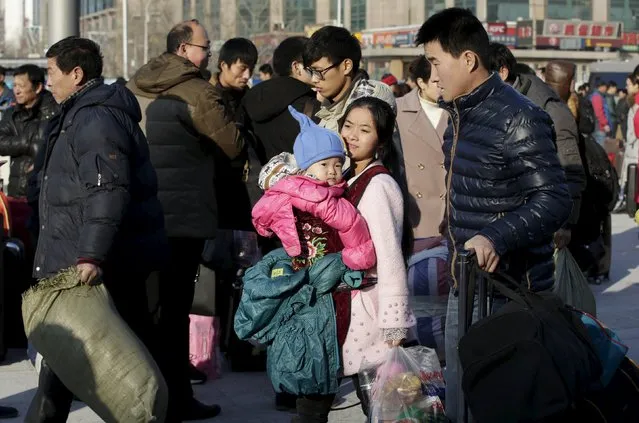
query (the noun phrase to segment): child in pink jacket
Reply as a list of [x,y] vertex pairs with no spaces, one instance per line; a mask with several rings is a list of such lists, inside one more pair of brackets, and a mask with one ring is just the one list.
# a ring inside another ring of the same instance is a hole
[[326,254],[342,251],[343,262],[350,268],[356,270],[365,270],[373,267],[376,263],[375,250],[365,221],[354,206],[344,196],[347,186],[342,177],[342,168],[345,158],[345,154],[342,140],[335,132],[319,127],[307,117],[289,106],[290,112],[300,124],[300,132],[294,144],[294,155],[298,170],[278,181],[269,188],[254,207],[252,213],[253,224],[260,235],[269,237],[275,234],[281,241],[285,250],[292,257],[294,269],[298,269],[309,266]]

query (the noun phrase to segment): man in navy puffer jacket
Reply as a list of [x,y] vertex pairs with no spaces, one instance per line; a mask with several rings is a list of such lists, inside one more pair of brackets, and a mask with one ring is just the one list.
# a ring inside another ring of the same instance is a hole
[[445,134],[444,151],[446,156],[448,199],[446,231],[453,249],[452,262],[460,248],[475,249],[480,266],[491,273],[499,266],[534,291],[552,288],[554,270],[552,236],[570,216],[571,204],[565,176],[558,159],[552,122],[546,113],[511,87],[502,82],[498,74],[492,74],[486,69],[489,62],[489,38],[481,23],[467,10],[451,8],[431,17],[418,32],[418,42],[425,45],[426,57],[431,61],[443,93],[442,104],[451,114],[453,122]]
[[[480,266],[490,272],[500,268],[535,291],[551,289],[553,285],[553,235],[570,216],[572,204],[564,172],[559,162],[555,142],[555,133],[550,116],[500,79],[498,73],[489,73],[489,38],[480,21],[467,9],[449,8],[431,17],[418,32],[417,42],[425,45],[425,55],[432,65],[432,75],[442,90],[440,105],[450,112],[452,123],[445,133],[443,146],[447,173],[447,205],[442,231],[449,239],[452,280],[456,288],[455,264],[458,251],[463,248],[475,251]],[[455,290],[451,290],[446,321],[445,343],[446,347],[446,414],[451,420],[456,421],[456,382],[457,378],[458,306]]]

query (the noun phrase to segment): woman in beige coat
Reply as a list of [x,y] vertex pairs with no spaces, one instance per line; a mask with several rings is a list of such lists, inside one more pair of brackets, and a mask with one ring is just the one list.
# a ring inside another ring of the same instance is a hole
[[405,96],[397,100],[397,122],[401,138],[409,193],[409,219],[414,231],[416,241],[414,254],[426,247],[420,239],[439,236],[439,227],[444,215],[446,190],[445,181],[444,155],[442,149],[443,135],[448,125],[449,115],[437,105],[437,99],[440,95],[436,80],[431,79],[431,65],[423,55],[418,60],[414,61],[410,70],[411,76],[418,86]]

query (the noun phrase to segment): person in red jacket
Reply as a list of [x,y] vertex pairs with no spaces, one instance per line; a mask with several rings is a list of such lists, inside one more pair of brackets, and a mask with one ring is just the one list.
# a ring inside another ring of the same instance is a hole
[[608,86],[605,82],[599,81],[597,85],[597,90],[590,97],[596,118],[596,128],[593,134],[594,137],[599,144],[603,146],[605,139],[611,131],[610,120],[610,113],[607,102],[605,98]]

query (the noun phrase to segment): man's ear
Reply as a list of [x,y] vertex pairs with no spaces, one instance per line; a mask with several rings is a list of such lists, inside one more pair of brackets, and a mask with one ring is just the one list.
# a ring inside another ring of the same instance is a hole
[[[81,85],[83,80],[84,80],[84,73],[83,69],[79,66],[76,66],[75,68],[70,71],[73,76],[74,83],[77,87]],[[89,81],[84,81],[85,83]]]
[[469,74],[478,68],[480,63],[477,54],[469,50],[463,52],[461,57],[463,61],[464,66]]
[[42,83],[38,83],[35,89],[36,94],[40,94],[43,90],[44,89],[44,85]]
[[341,65],[342,71],[343,69],[343,74],[346,75],[351,74],[351,77],[355,77],[352,74],[353,66],[353,62],[352,60],[347,58],[348,59],[344,59]]

